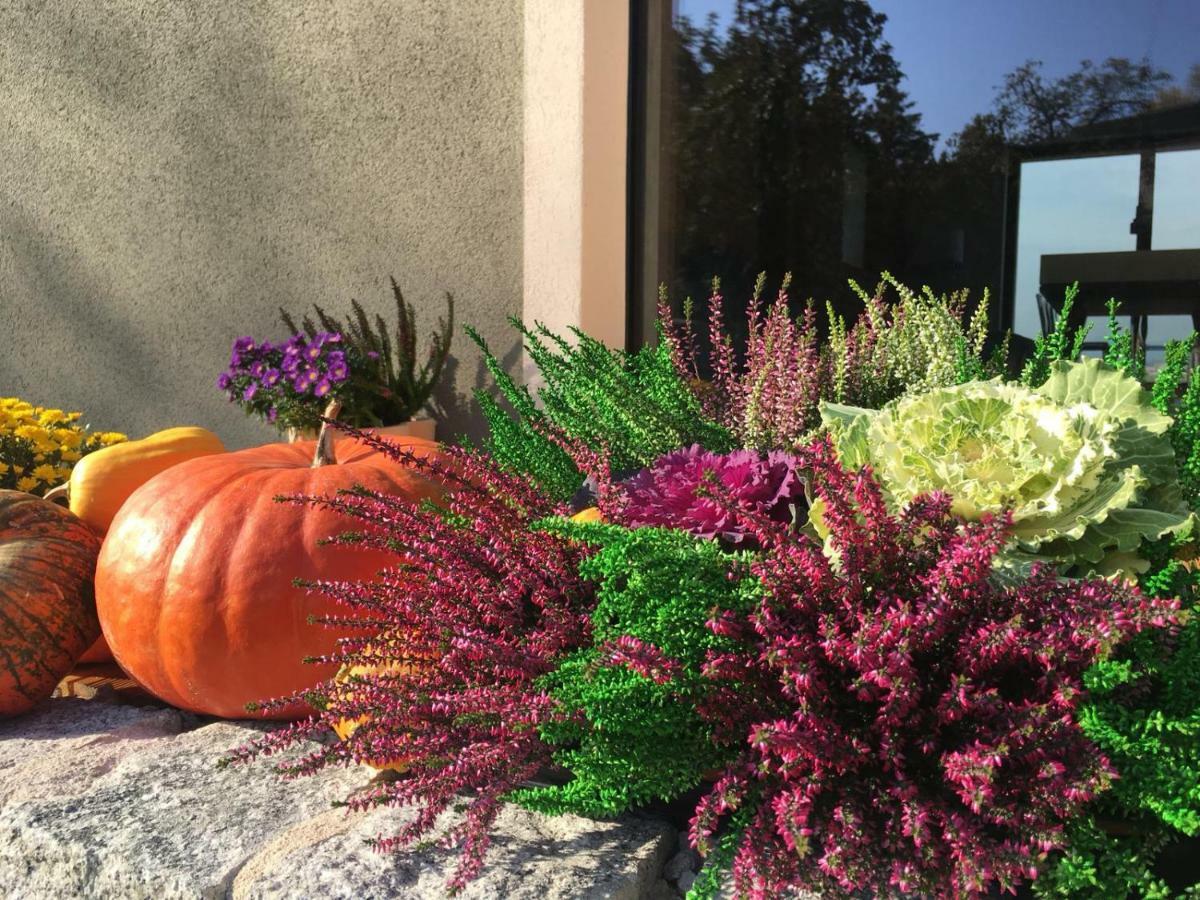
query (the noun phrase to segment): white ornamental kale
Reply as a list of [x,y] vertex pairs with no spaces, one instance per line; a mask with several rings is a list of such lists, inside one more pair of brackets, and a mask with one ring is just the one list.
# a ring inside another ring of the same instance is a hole
[[942,491],[952,496],[954,512],[970,520],[1006,509],[1012,510],[1014,543],[1003,562],[1023,570],[1038,559],[1054,562],[1064,574],[1135,574],[1148,566],[1136,553],[1143,542],[1188,529],[1192,523],[1178,487],[1175,459],[1168,431],[1173,420],[1151,407],[1150,396],[1137,381],[1095,359],[1053,364],[1051,377],[1037,389],[998,380],[979,381],[903,396],[877,411],[823,403],[821,418],[833,437],[843,463],[852,466],[871,465],[896,508],[925,492]]

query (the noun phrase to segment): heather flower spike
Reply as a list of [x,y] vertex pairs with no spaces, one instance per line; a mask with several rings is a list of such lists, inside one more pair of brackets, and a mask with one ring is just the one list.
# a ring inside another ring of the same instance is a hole
[[870,473],[842,470],[827,440],[797,451],[800,469],[811,473],[836,553],[832,560],[816,542],[750,523],[765,553],[750,566],[765,588],[760,604],[742,620],[714,619],[713,632],[739,638],[737,649],[710,655],[705,671],[741,700],[703,708],[714,727],[747,735],[744,749],[697,807],[690,834],[698,848],[713,847],[721,824],[739,809],[751,809],[731,854],[735,887],[746,897],[770,899],[796,887],[828,892],[914,893],[948,897],[981,896],[992,884],[1006,890],[1029,878],[1051,849],[1064,844],[1063,826],[1115,773],[1074,719],[1086,669],[1126,636],[1174,619],[1177,601],[1152,599],[1117,581],[1060,581],[1046,568],[1016,586],[999,588],[991,577],[991,562],[1007,543],[1009,524],[1003,516],[965,524],[950,514],[950,497],[934,495],[919,498],[898,516],[890,514]]
[[322,582],[308,586],[336,599],[361,618],[363,638],[344,641],[330,662],[367,668],[363,674],[325,684],[307,697],[318,710],[310,719],[240,749],[232,761],[280,752],[345,720],[362,722],[347,740],[324,746],[279,766],[286,775],[304,775],[336,763],[404,760],[411,774],[405,779],[380,785],[347,801],[352,809],[397,805],[419,807],[418,817],[397,834],[380,838],[379,849],[406,845],[432,830],[440,816],[466,791],[471,798],[459,830],[464,854],[450,887],[460,887],[478,872],[488,846],[488,830],[506,795],[551,762],[551,749],[540,740],[537,728],[561,716],[536,680],[587,638],[591,590],[577,572],[586,548],[561,536],[531,528],[533,522],[562,510],[521,476],[500,469],[486,456],[448,448],[440,460],[425,460],[351,429],[353,434],[392,457],[446,483],[452,489],[441,508],[362,490],[329,498],[294,498],[296,502],[320,503],[343,512],[359,529],[335,540],[351,552],[360,545],[390,552],[396,560],[379,583]]

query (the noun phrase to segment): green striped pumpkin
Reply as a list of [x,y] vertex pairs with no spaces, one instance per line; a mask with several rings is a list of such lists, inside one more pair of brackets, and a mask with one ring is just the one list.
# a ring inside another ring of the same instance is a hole
[[57,684],[101,633],[95,607],[93,582],[100,541],[94,532],[68,510],[28,493],[0,489],[0,717],[22,714],[51,696]]

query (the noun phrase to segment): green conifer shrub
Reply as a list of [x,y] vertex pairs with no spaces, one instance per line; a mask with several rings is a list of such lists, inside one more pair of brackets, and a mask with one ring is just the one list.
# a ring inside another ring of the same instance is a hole
[[592,645],[575,652],[538,683],[549,692],[565,715],[542,729],[543,740],[556,748],[555,761],[575,775],[569,784],[520,790],[513,798],[527,807],[551,814],[570,812],[609,817],[654,800],[671,800],[699,786],[705,773],[722,767],[734,756],[744,735],[719,735],[702,716],[704,705],[718,701],[718,688],[701,674],[707,654],[731,650],[732,642],[713,633],[706,624],[717,609],[747,613],[756,603],[761,584],[749,574],[750,553],[726,551],[717,541],[699,539],[675,529],[568,524],[558,520],[543,526],[599,548],[580,567],[580,575],[597,583],[597,600],[592,616]]
[[536,395],[527,387],[516,383],[475,330],[466,330],[483,352],[486,364],[508,409],[486,391],[476,393],[491,434],[485,444],[495,460],[511,470],[528,474],[555,499],[566,500],[579,488],[584,478],[564,444],[573,441],[604,455],[614,472],[640,469],[666,453],[694,443],[718,452],[733,449],[733,438],[727,430],[704,417],[699,404],[677,373],[665,342],[630,353],[608,347],[576,329],[570,330],[575,344],[539,325],[531,329],[513,318],[512,323],[525,338],[525,349],[543,381]]

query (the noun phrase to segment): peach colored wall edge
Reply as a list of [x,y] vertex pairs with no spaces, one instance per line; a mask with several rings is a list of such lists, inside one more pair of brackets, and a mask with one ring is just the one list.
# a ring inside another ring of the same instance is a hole
[[613,346],[625,346],[626,219],[626,156],[629,18],[628,0],[525,0],[523,209],[524,213],[523,308],[526,321],[540,321],[557,330],[576,325]]

